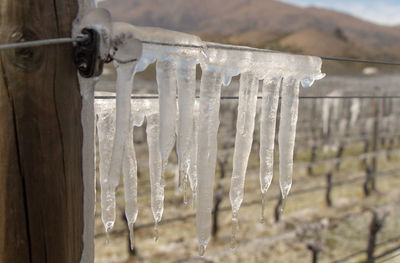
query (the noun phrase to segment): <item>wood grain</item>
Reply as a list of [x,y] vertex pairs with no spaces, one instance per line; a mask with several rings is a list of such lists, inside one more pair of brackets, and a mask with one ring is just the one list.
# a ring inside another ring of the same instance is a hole
[[[81,101],[72,52],[72,44],[0,51],[0,262],[79,262],[82,249],[83,215],[82,154]],[[4,43],[71,36],[71,24],[77,13],[77,0],[0,0],[0,42]]]

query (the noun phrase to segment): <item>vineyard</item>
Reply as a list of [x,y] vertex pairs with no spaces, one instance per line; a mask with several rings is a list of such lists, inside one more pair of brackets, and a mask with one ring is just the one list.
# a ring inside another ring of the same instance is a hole
[[[393,255],[400,245],[399,221],[400,183],[400,137],[398,133],[400,125],[396,118],[400,111],[400,101],[396,96],[400,77],[387,76],[327,77],[310,88],[301,90],[294,161],[294,174],[293,187],[283,212],[278,183],[278,169],[274,173],[274,178],[266,200],[265,221],[261,223],[261,198],[259,178],[259,124],[255,128],[253,145],[246,176],[245,195],[240,216],[238,246],[234,251],[229,248],[231,233],[231,209],[229,201],[229,192],[237,112],[238,80],[233,80],[230,86],[222,88],[222,95],[218,141],[217,171],[213,215],[213,237],[205,258],[198,257],[192,196],[188,186],[188,205],[183,205],[184,193],[180,184],[176,155],[172,154],[167,168],[165,194],[165,206],[163,218],[159,225],[159,241],[154,243],[153,223],[150,206],[150,191],[147,148],[145,130],[146,124],[134,130],[134,139],[138,164],[138,195],[139,213],[134,232],[135,237],[134,250],[130,251],[129,234],[124,217],[123,194],[120,187],[117,192],[117,218],[115,228],[106,235],[100,219],[99,204],[96,211],[96,262],[170,262],[365,262],[378,262]],[[137,78],[133,94],[146,96],[157,94],[156,83],[150,78]],[[114,74],[109,74],[97,85],[97,100],[112,99],[113,94],[105,91],[112,90]],[[260,99],[256,118],[259,118]]]

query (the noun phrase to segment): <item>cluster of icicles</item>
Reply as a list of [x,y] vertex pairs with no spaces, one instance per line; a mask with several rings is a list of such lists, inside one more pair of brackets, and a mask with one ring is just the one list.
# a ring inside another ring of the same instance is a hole
[[[210,239],[214,183],[216,161],[221,87],[229,85],[232,77],[240,74],[239,100],[230,194],[232,209],[232,239],[234,244],[238,225],[238,212],[243,200],[245,176],[253,138],[259,81],[262,80],[262,107],[260,124],[260,182],[264,208],[266,193],[271,183],[273,172],[275,131],[278,104],[281,100],[279,135],[279,169],[282,198],[285,200],[290,190],[292,182],[293,158],[299,98],[299,86],[308,87],[325,75],[321,74],[321,59],[317,57],[291,55],[280,53],[234,50],[229,46],[221,48],[209,43],[203,42],[196,36],[157,28],[144,28],[121,23],[108,23],[99,24],[99,18],[97,13],[95,26],[107,31],[110,36],[110,47],[117,73],[116,89],[116,100],[98,100],[95,104],[99,145],[102,220],[107,231],[112,230],[115,219],[115,190],[119,184],[121,172],[124,179],[125,211],[131,232],[138,214],[137,195],[137,166],[133,141],[134,127],[141,125],[146,117],[151,191],[151,208],[154,216],[156,237],[157,239],[157,225],[162,217],[165,185],[164,172],[172,149],[176,145],[179,163],[179,171],[182,175],[184,192],[189,183],[195,201],[196,213],[196,226],[200,255],[204,255],[206,247]],[[155,61],[159,100],[131,100],[131,96],[135,73],[143,70]],[[200,90],[200,98],[196,99],[196,64],[200,64],[202,70]],[[176,43],[182,46],[171,46],[143,43],[139,40],[167,43]],[[105,12],[96,10],[104,16]]]

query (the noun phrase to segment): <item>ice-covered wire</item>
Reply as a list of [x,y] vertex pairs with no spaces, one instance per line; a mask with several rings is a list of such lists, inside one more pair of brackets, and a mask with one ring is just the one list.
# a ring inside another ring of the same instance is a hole
[[[197,48],[205,50],[209,48],[229,50],[244,51],[258,52],[265,53],[280,53],[294,55],[304,55],[288,52],[278,51],[274,50],[254,48],[245,46],[228,45],[210,42],[207,42],[203,45],[199,45],[187,44],[164,42],[158,41],[140,40],[145,44],[176,47]],[[61,38],[51,39],[13,43],[4,44],[0,45],[0,50],[10,49],[15,48],[22,48],[38,46],[60,44],[78,42],[85,41],[87,38],[87,36],[80,36],[73,38]],[[324,60],[347,62],[362,63],[376,64],[387,65],[400,66],[400,62],[361,59],[340,57],[322,56],[317,56]]]
[[[349,95],[351,96],[299,96],[299,99],[400,99],[400,96],[355,96]],[[157,95],[143,95],[145,96],[137,95],[133,95],[135,96],[131,96],[131,99],[157,99],[160,97]],[[239,96],[220,96],[221,100],[237,100]],[[95,99],[114,99],[117,97],[113,96],[95,96]],[[258,96],[257,99],[262,99],[262,96]],[[196,96],[196,98],[200,98],[200,96]]]
[[89,36],[85,35],[79,35],[79,36],[72,38],[64,38],[48,39],[44,40],[28,41],[24,42],[12,43],[4,44],[0,45],[0,50],[10,49],[21,48],[34,47],[39,46],[52,45],[70,43],[78,42],[82,42],[87,40]]

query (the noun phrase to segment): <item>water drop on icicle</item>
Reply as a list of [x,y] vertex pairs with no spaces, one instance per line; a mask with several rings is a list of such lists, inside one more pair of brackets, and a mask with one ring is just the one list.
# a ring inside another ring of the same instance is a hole
[[280,212],[284,212],[286,207],[287,200],[287,196],[286,198],[282,198],[280,208]]
[[199,255],[202,257],[204,257],[206,250],[207,245],[201,245],[200,243],[199,248]]
[[308,88],[312,86],[316,80],[319,80],[325,77],[326,74],[322,73],[312,76],[308,76],[301,80],[301,84],[303,88]]

